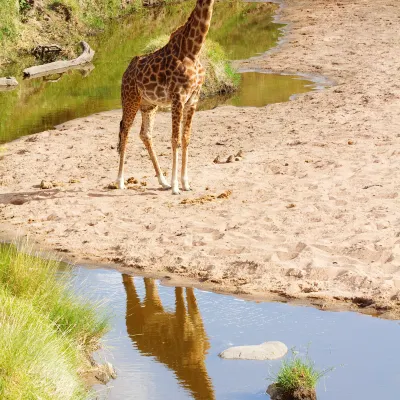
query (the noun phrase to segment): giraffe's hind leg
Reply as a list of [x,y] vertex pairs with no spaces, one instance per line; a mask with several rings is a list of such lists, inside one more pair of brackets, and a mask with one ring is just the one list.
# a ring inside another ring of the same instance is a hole
[[178,94],[172,100],[172,105],[171,109],[172,115],[172,176],[171,178],[172,194],[180,194],[179,188],[178,177],[178,150],[181,145],[181,127],[183,112],[183,104],[182,100]]
[[140,108],[142,115],[142,124],[140,133],[140,137],[149,153],[150,158],[152,162],[158,179],[161,186],[165,189],[170,189],[171,187],[167,182],[165,177],[159,165],[158,159],[153,147],[152,138],[152,134],[154,123],[155,115],[158,107],[155,105],[148,105],[142,104]]
[[140,106],[141,98],[137,91],[129,92],[122,87],[122,96],[123,116],[120,125],[118,148],[118,151],[120,155],[119,171],[118,173],[117,184],[119,189],[125,189],[124,178],[124,171],[125,155],[127,140],[129,132]]

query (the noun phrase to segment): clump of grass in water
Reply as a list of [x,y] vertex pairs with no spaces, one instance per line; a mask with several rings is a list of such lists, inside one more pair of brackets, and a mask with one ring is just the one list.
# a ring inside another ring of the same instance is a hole
[[17,250],[15,246],[0,245],[0,398],[11,400],[34,398],[58,400],[71,399],[86,399],[89,393],[79,374],[90,368],[88,355],[98,348],[100,338],[108,330],[108,317],[99,309],[99,305],[87,303],[80,299],[72,292],[67,274],[59,272],[63,265],[56,261],[46,260]]
[[[210,39],[207,39],[200,54],[200,58],[203,65],[206,69],[206,73],[205,82],[202,88],[201,97],[207,97],[218,94],[225,94],[234,92],[239,87],[241,76],[235,70],[227,59],[226,53],[220,44]],[[149,54],[159,49],[168,43],[169,39],[169,35],[162,35],[150,41],[143,50],[144,54]]]
[[[307,399],[316,399],[315,389],[319,380],[333,370],[335,368],[330,368],[323,370],[318,370],[315,366],[314,362],[309,358],[308,353],[304,359],[300,358],[296,351],[292,350],[292,355],[288,360],[283,360],[282,365],[276,376],[271,377],[271,379],[274,383],[273,385],[281,397],[276,396],[276,398],[281,398],[286,400]],[[275,398],[271,393],[271,398]]]

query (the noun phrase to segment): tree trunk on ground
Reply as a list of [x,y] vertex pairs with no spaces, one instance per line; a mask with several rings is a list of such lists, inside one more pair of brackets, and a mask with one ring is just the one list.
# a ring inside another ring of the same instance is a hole
[[25,77],[31,78],[35,78],[52,74],[65,72],[69,69],[89,63],[92,60],[95,53],[93,49],[85,41],[80,42],[83,49],[82,54],[77,58],[72,60],[66,61],[59,61],[37,66],[35,66],[28,68],[23,71]]

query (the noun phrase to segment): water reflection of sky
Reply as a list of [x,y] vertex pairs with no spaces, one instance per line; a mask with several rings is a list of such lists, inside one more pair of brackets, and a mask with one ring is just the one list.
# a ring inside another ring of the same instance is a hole
[[[105,338],[107,348],[106,356],[118,369],[119,377],[111,383],[109,389],[101,388],[103,394],[108,393],[108,399],[203,399],[200,387],[196,395],[190,394],[190,389],[181,378],[179,383],[177,377],[191,362],[200,365],[199,354],[203,352],[205,371],[185,377],[196,384],[209,378],[215,399],[241,400],[267,398],[264,393],[268,383],[266,377],[279,369],[280,361],[264,362],[221,360],[217,353],[232,345],[255,344],[270,340],[279,340],[304,352],[308,344],[310,357],[322,368],[333,366],[338,367],[318,387],[318,400],[359,399],[379,399],[392,400],[397,399],[400,388],[400,327],[397,321],[388,321],[348,312],[337,313],[320,311],[312,308],[291,306],[286,304],[246,302],[232,297],[194,290],[194,294],[205,331],[203,339],[201,326],[187,333],[186,338],[177,340],[178,349],[182,340],[189,342],[182,351],[196,354],[183,354],[169,366],[155,360],[166,356],[161,354],[143,355],[138,348],[143,346],[137,336],[132,335],[133,340],[128,336],[126,320],[127,294],[130,283],[123,284],[121,274],[115,271],[78,269],[79,279],[85,280],[84,289],[92,297],[106,300],[114,314],[113,329]],[[161,286],[156,283],[153,287],[148,281],[148,290],[157,290],[165,312],[175,313],[176,292],[174,288]],[[145,300],[145,286],[142,278],[134,278],[134,287],[139,302]],[[165,327],[154,334],[158,339],[169,336],[179,338],[180,332],[171,332]],[[154,340],[150,345],[154,352],[164,351],[162,344]],[[145,321],[151,320],[157,311],[150,315],[152,305],[147,304],[148,311]],[[191,346],[199,342],[203,347],[199,350]],[[210,347],[204,356],[205,351],[207,340]],[[198,336],[190,342],[190,335]],[[181,359],[181,365],[172,364]],[[186,308],[189,301],[185,298]]]

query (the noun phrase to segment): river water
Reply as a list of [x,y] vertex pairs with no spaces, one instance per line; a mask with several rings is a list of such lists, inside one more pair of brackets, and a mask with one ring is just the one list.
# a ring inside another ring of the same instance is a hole
[[[141,54],[150,40],[169,33],[186,21],[194,2],[187,1],[181,3],[160,8],[147,9],[110,24],[103,33],[86,39],[96,52],[93,62],[94,69],[75,70],[64,74],[27,80],[22,80],[22,71],[26,63],[26,59],[1,71],[0,76],[16,76],[20,84],[14,91],[0,92],[0,144],[19,137],[49,129],[65,121],[103,111],[120,108],[120,84],[122,75],[133,56]],[[273,22],[272,8],[266,3],[245,3],[238,0],[226,2],[217,2],[209,37],[221,45],[230,60],[244,59],[261,54],[277,44],[283,25]],[[237,106],[264,106],[271,103],[286,101],[293,95],[311,90],[315,87],[312,82],[298,77],[247,72],[242,75],[240,90],[231,97],[216,97],[206,100],[199,106],[202,110],[224,104],[231,104]]]
[[130,277],[113,270],[76,268],[75,272],[80,288],[89,298],[102,300],[112,315],[112,330],[104,339],[106,349],[97,355],[98,359],[110,361],[118,370],[118,378],[105,386],[96,386],[98,399],[125,400],[193,399],[200,400],[236,400],[269,399],[265,392],[269,382],[267,378],[277,373],[282,360],[266,361],[224,360],[217,357],[220,352],[233,345],[257,344],[271,340],[283,341],[289,348],[295,348],[303,356],[307,353],[320,369],[335,367],[317,386],[318,400],[397,400],[400,389],[400,327],[398,321],[389,321],[350,312],[327,312],[308,307],[294,306],[288,304],[245,301],[234,297],[207,292],[196,289],[167,287],[150,278]]

